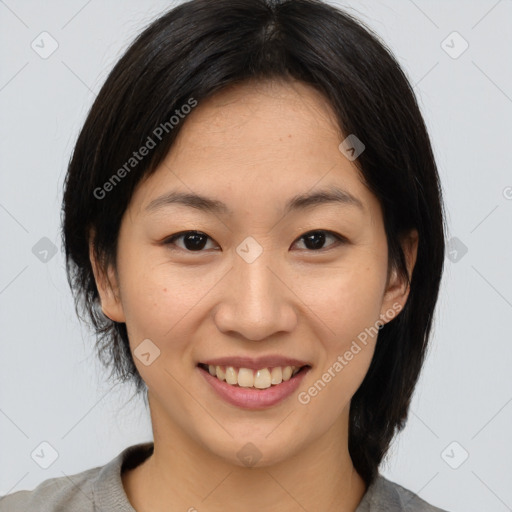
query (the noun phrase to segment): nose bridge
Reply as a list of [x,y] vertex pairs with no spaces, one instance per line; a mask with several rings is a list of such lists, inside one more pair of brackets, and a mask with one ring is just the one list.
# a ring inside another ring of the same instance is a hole
[[236,249],[237,253],[234,257],[233,269],[224,291],[222,301],[216,315],[216,321],[219,328],[223,331],[236,331],[248,339],[257,340],[266,338],[277,332],[293,329],[296,321],[295,314],[290,299],[290,293],[285,285],[276,276],[278,266],[271,251],[266,251],[252,238],[241,243]]
[[237,284],[236,288],[237,302],[242,305],[253,305],[255,309],[264,313],[266,309],[271,309],[272,303],[280,292],[278,288],[274,274],[269,269],[270,258],[261,256],[253,262],[249,263],[240,258],[235,265],[235,273]]

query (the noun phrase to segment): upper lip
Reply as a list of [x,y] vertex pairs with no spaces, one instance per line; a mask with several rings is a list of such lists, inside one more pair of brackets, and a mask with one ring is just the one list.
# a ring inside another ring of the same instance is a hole
[[255,370],[260,369],[267,368],[291,366],[301,367],[310,365],[307,362],[296,359],[278,355],[269,355],[256,358],[245,357],[241,356],[224,357],[205,360],[200,362],[204,364],[216,366],[232,366],[238,368],[246,368]]

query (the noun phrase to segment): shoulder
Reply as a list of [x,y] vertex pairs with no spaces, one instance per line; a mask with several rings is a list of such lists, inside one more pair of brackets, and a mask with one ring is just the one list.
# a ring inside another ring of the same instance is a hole
[[108,463],[102,466],[98,466],[72,475],[67,475],[46,480],[32,490],[22,490],[0,497],[0,512],[87,512],[117,510],[133,512],[123,487],[122,480],[122,471],[136,466],[152,454],[153,448],[153,442],[147,442],[127,447]]
[[93,483],[102,468],[96,467],[73,475],[52,478],[44,481],[32,490],[22,490],[0,497],[0,512],[58,512],[68,510],[72,510],[76,512],[94,512],[93,489]]
[[357,512],[448,512],[445,510],[437,507],[427,502],[411,491],[398,484],[387,479],[380,472],[365,494]]

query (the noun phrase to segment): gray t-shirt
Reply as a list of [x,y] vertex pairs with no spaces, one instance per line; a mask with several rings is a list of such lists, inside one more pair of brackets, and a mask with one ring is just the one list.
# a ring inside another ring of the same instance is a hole
[[[30,491],[22,490],[0,497],[0,512],[136,512],[131,505],[123,488],[121,474],[123,470],[136,467],[153,453],[153,443],[149,442],[130,446],[105,465],[86,470],[73,475],[53,478],[46,480]],[[410,491],[388,480],[379,474],[365,494],[355,512],[447,512],[429,504]]]

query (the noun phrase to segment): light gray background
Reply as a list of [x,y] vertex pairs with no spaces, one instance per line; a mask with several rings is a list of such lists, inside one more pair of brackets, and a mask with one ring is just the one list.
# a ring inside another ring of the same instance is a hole
[[[431,349],[413,401],[406,429],[395,441],[381,470],[385,476],[420,494],[426,500],[454,512],[512,511],[512,445],[510,441],[512,421],[511,344],[512,287],[511,256],[512,196],[511,149],[512,133],[512,0],[484,1],[369,0],[360,2],[338,2],[375,29],[395,53],[415,87],[431,136],[443,183],[450,230],[447,238],[458,237],[459,245],[450,245],[451,261],[447,259]],[[128,445],[152,439],[149,420],[140,399],[127,404],[133,389],[112,389],[92,351],[93,335],[77,321],[65,276],[59,231],[61,191],[67,163],[80,127],[109,70],[135,35],[171,3],[163,1],[57,1],[45,2],[0,0],[0,78],[1,138],[0,225],[2,234],[0,280],[1,349],[0,362],[0,495],[34,487],[45,479],[71,474],[106,463]],[[42,469],[30,456],[46,440],[59,454],[50,468]],[[32,40],[39,45],[44,30],[59,43],[56,51],[44,60],[31,47]],[[45,236],[59,249],[54,257],[31,249]],[[451,33],[456,30],[470,46],[460,55],[464,41]]]

